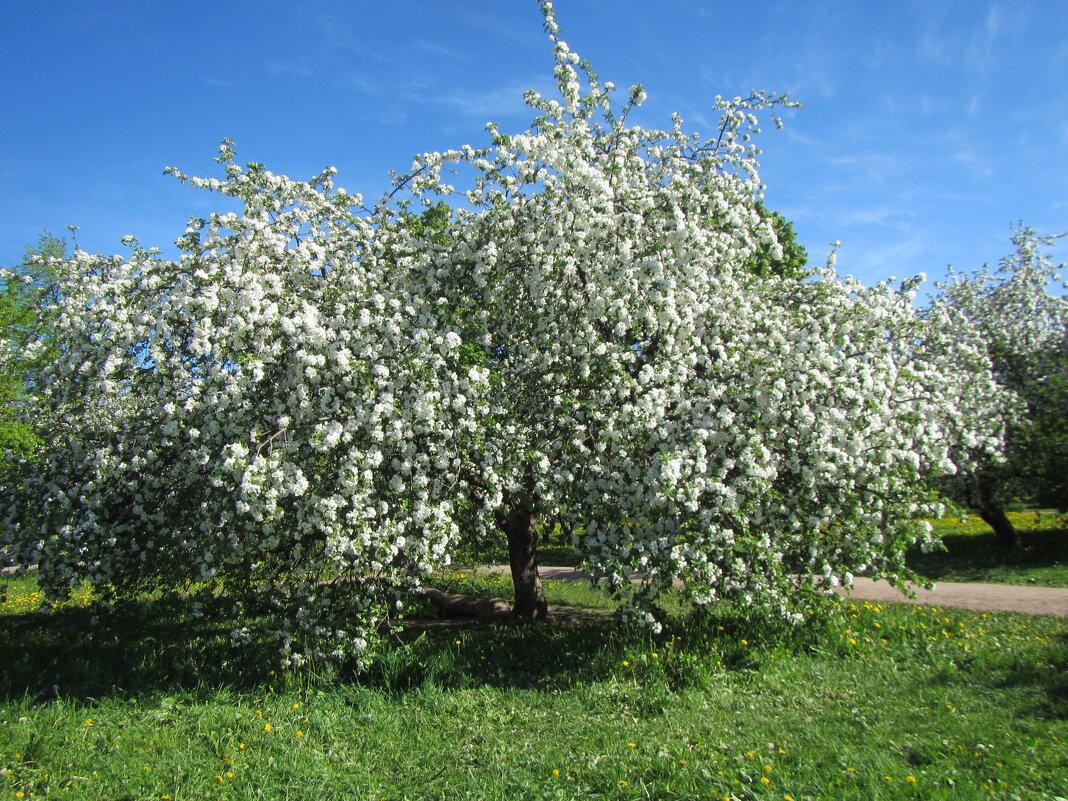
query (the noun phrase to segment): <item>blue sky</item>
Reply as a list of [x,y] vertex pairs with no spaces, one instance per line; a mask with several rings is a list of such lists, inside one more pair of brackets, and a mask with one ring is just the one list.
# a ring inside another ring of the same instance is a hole
[[[169,164],[196,175],[219,175],[211,159],[224,136],[236,140],[239,160],[263,161],[272,171],[304,179],[331,164],[339,169],[338,184],[375,198],[387,185],[388,169],[405,170],[413,153],[486,143],[484,125],[494,120],[505,133],[526,130],[532,116],[521,100],[525,88],[552,91],[552,56],[535,0],[252,1],[45,0],[3,3],[0,15],[0,264],[13,265],[40,232],[77,224],[79,246],[93,252],[119,253],[125,233],[170,252],[188,217],[229,208],[217,197],[190,189],[161,173]],[[677,110],[692,130],[713,133],[712,97],[745,94],[752,88],[788,92],[806,108],[786,115],[786,130],[764,127],[762,169],[769,205],[792,220],[813,261],[822,262],[832,240],[842,240],[838,268],[867,282],[924,272],[939,278],[949,262],[967,271],[1009,253],[1010,224],[1021,219],[1045,234],[1068,231],[1068,3],[1063,0],[846,0],[726,3],[693,0],[556,0],[562,36],[602,77],[622,87],[641,81],[650,95],[638,122],[663,127]]]

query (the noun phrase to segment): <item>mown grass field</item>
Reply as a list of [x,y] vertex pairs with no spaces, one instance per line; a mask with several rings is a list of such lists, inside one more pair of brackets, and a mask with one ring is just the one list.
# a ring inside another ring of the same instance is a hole
[[[0,605],[0,798],[179,799],[722,799],[772,801],[811,799],[1048,799],[1068,796],[1068,621],[1057,618],[843,601],[836,613],[815,612],[805,624],[792,630],[724,608],[699,623],[676,614],[665,633],[655,637],[622,627],[610,614],[612,602],[579,582],[547,582],[547,595],[561,616],[550,622],[500,623],[414,620],[371,669],[360,674],[328,667],[293,676],[275,668],[278,656],[266,643],[236,650],[229,645],[229,619],[191,619],[183,606],[145,600],[99,609],[84,592],[50,616],[35,612],[41,599],[31,578],[8,582],[6,601]],[[442,589],[509,597],[509,578],[457,570],[436,578]],[[944,576],[975,569],[979,556],[960,556],[951,540]],[[1050,560],[1012,567],[1018,582],[1058,567]],[[962,546],[981,544],[982,533],[955,531]]]

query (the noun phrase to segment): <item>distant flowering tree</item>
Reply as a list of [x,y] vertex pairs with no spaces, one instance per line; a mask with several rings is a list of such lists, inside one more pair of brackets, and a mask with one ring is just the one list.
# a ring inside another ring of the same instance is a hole
[[978,459],[973,470],[962,471],[949,482],[951,496],[973,509],[994,529],[999,541],[1008,546],[1020,546],[1020,537],[1005,513],[1006,503],[1018,498],[1064,508],[1068,507],[1068,297],[1049,293],[1050,286],[1059,282],[1062,265],[1055,265],[1044,250],[1054,244],[1058,236],[1041,236],[1022,223],[1012,235],[1015,252],[1001,260],[993,272],[986,266],[972,274],[951,273],[949,279],[940,285],[931,307],[949,312],[953,338],[977,342],[990,358],[1000,390],[1000,403],[989,408],[989,415],[1000,418],[1007,431],[1006,457]]
[[[541,4],[555,54],[558,99],[526,95],[538,116],[528,132],[508,137],[491,124],[489,146],[421,155],[374,206],[332,185],[332,170],[304,183],[236,163],[229,143],[219,155],[226,179],[180,179],[243,201],[244,212],[191,220],[173,262],[131,240],[127,258],[77,254],[55,266],[64,289],[56,334],[61,354],[43,371],[36,402],[53,449],[19,493],[8,490],[8,535],[24,562],[39,562],[46,591],[60,595],[83,579],[121,593],[224,577],[229,597],[265,607],[287,659],[298,663],[305,654],[362,654],[379,622],[432,570],[448,562],[462,527],[508,540],[517,616],[545,615],[536,551],[542,522],[561,521],[588,562],[638,617],[656,627],[655,597],[678,578],[695,604],[725,598],[791,616],[800,601],[862,573],[904,581],[904,548],[930,539],[925,477],[954,470],[950,454],[970,421],[960,400],[993,387],[984,353],[955,349],[968,371],[947,362],[943,330],[917,317],[911,303],[914,286],[866,288],[827,269],[753,269],[784,259],[774,220],[761,208],[754,135],[759,111],[789,102],[765,93],[716,102],[722,125],[711,142],[685,134],[679,118],[664,132],[627,125],[628,113],[645,98],[637,86],[623,105],[559,37],[551,5]],[[458,192],[443,176],[461,168],[471,173],[465,209],[451,211],[439,201]],[[969,433],[980,451],[997,451],[997,425]]]

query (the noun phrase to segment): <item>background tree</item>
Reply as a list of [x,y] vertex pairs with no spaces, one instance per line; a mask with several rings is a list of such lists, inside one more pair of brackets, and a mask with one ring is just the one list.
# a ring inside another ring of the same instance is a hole
[[65,241],[45,232],[40,237],[36,247],[27,247],[23,263],[0,272],[0,330],[3,336],[3,346],[0,354],[0,480],[7,480],[13,457],[28,457],[39,443],[32,426],[25,418],[27,389],[35,379],[45,361],[51,357],[50,339],[51,321],[55,300],[55,285],[51,261],[67,258]]
[[761,217],[771,222],[776,241],[781,249],[781,255],[776,259],[772,244],[762,243],[754,256],[747,264],[746,269],[762,277],[780,276],[786,278],[805,278],[809,273],[807,250],[797,240],[793,224],[777,211],[769,211],[762,201],[757,201],[755,208]]
[[1022,223],[1011,236],[1016,251],[1002,259],[994,271],[985,266],[971,275],[952,273],[946,282],[940,283],[931,307],[953,312],[948,319],[958,339],[975,338],[989,357],[1004,400],[988,413],[1001,418],[1007,432],[1005,459],[980,459],[974,468],[955,477],[947,484],[952,498],[972,509],[992,527],[1002,545],[1019,547],[1022,540],[1005,513],[1006,505],[1017,499],[1062,508],[1068,507],[1068,298],[1048,291],[1060,278],[1061,265],[1055,265],[1045,251],[1059,236],[1041,236]]

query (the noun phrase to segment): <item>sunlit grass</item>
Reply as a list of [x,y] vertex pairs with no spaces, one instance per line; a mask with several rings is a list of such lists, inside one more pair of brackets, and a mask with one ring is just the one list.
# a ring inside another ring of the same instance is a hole
[[[48,615],[37,615],[32,581],[10,582],[0,630],[0,798],[177,799],[196,798],[619,798],[774,800],[783,799],[1052,799],[1068,774],[1068,623],[1062,619],[843,600],[836,613],[814,609],[802,625],[791,628],[732,607],[716,609],[699,622],[675,614],[660,637],[621,626],[611,615],[594,614],[565,621],[500,623],[451,621],[409,629],[370,670],[357,674],[324,665],[294,676],[277,669],[275,646],[229,647],[230,619],[192,619],[179,604],[151,601],[104,608],[85,597]],[[549,581],[545,588],[553,604],[604,612],[605,597],[581,582]],[[508,596],[510,578],[457,571],[438,577],[447,589]]]
[[1020,550],[1007,548],[999,544],[989,527],[977,516],[962,517],[956,516],[931,521],[947,550],[927,554],[917,551],[909,555],[909,566],[927,578],[938,581],[983,582],[1068,587],[1068,516],[1052,510],[1036,511],[1009,512],[1009,518],[1021,533],[1024,545]]
[[[626,627],[610,614],[615,602],[582,581],[547,580],[544,589],[552,607],[576,613],[550,622],[435,621],[428,606],[365,672],[319,664],[298,675],[279,670],[276,646],[265,641],[234,649],[227,636],[235,621],[219,617],[194,618],[179,599],[98,603],[86,587],[46,615],[34,580],[9,578],[0,621],[0,799],[58,797],[95,799],[280,798],[676,799],[725,798],[741,801],[824,799],[1052,799],[1062,794],[1068,767],[1068,621],[1059,618],[846,600],[833,609],[814,609],[794,628],[737,608],[721,607],[696,620],[675,607],[661,636]],[[433,576],[435,586],[454,592],[511,598],[511,577],[463,568]],[[980,523],[941,522],[950,535],[982,540]],[[1039,531],[1061,531],[1065,523],[1043,517]]]

